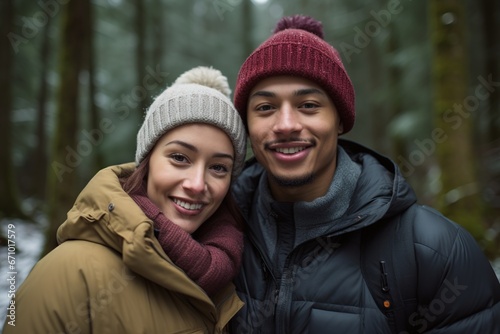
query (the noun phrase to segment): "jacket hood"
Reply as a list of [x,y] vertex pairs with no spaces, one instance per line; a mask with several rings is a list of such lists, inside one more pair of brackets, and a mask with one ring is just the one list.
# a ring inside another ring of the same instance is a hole
[[136,166],[132,163],[109,167],[98,172],[82,191],[77,198],[74,205],[67,215],[67,219],[59,228],[57,232],[57,241],[61,243],[71,240],[83,240],[104,245],[121,254],[124,264],[133,271],[151,281],[165,288],[194,298],[193,304],[200,309],[213,309],[218,302],[218,298],[227,298],[228,291],[218,294],[211,300],[197,284],[187,277],[185,273],[172,262],[164,251],[154,235],[153,223],[127,193],[123,189],[118,178],[131,173]]
[[362,171],[355,188],[354,195],[346,214],[339,220],[351,220],[352,224],[346,227],[349,231],[358,229],[372,224],[382,219],[387,219],[401,213],[417,201],[416,195],[411,187],[402,175],[400,170],[394,161],[372,150],[354,142],[341,139],[338,144],[346,151],[353,161],[357,163],[362,167]]
[[[385,218],[389,218],[401,212],[417,201],[413,191],[402,175],[398,167],[392,160],[377,153],[359,144],[339,138],[339,144],[353,161],[361,167],[361,173],[357,181],[354,192],[346,212],[339,218],[334,220],[326,213],[319,218],[315,213],[314,225],[326,225],[330,227],[324,232],[330,235],[339,235],[363,228]],[[267,175],[264,169],[255,159],[251,159],[236,184],[234,193],[237,201],[240,206],[245,217],[251,217],[250,209],[255,196],[242,196],[242,194],[254,194],[262,180]],[[293,204],[297,206],[306,207],[313,202],[300,202]],[[295,210],[307,219],[308,211]],[[264,203],[263,207],[269,207],[269,204]]]
[[119,178],[135,170],[133,165],[127,164],[105,168],[97,173],[80,193],[71,209],[67,215],[67,219],[59,228],[57,232],[58,243],[73,239],[95,242],[112,248],[117,252],[122,253],[124,242],[132,242],[134,232],[139,225],[143,224],[148,225],[152,223],[124,190],[120,183]]

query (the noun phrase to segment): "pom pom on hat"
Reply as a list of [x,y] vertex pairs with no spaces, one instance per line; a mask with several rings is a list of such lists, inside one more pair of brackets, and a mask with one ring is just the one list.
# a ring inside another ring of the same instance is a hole
[[227,79],[220,71],[209,67],[200,66],[192,69],[184,73],[178,77],[174,83],[174,85],[179,84],[183,84],[192,83],[201,85],[215,89],[219,91],[227,97],[229,98],[231,93]]
[[352,83],[344,68],[338,51],[323,39],[322,23],[311,17],[300,15],[296,15],[282,18],[277,24],[273,35],[261,44],[246,60],[241,67],[237,78],[234,99],[234,103],[245,124],[248,100],[251,90],[262,80],[275,76],[297,76],[305,78],[319,84],[331,98],[338,112],[343,125],[344,134],[350,131],[354,125],[355,115],[355,95]]
[[317,36],[322,39],[324,38],[322,23],[310,17],[301,15],[293,15],[295,16],[284,17],[278,22],[273,32],[276,33],[286,29],[299,29],[307,31]]
[[235,159],[233,169],[233,177],[239,174],[243,166],[246,153],[246,135],[243,123],[237,111],[229,98],[231,91],[226,77],[219,71],[210,67],[201,66],[192,69],[179,76],[173,85],[164,90],[155,100],[147,110],[144,121],[137,135],[136,164],[140,163],[163,135],[170,130],[179,126],[192,123],[199,123],[208,124],[218,127],[226,133],[232,142],[235,154]]

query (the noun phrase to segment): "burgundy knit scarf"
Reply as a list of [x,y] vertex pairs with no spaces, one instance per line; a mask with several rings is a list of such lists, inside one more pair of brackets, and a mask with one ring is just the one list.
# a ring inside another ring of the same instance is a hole
[[210,296],[214,294],[231,281],[236,275],[240,267],[243,248],[243,232],[238,228],[234,218],[223,205],[191,235],[168,219],[148,197],[144,185],[139,192],[129,194],[132,198],[144,212],[146,216],[154,222],[155,229],[158,233],[157,238],[163,249],[173,262],[179,267]]

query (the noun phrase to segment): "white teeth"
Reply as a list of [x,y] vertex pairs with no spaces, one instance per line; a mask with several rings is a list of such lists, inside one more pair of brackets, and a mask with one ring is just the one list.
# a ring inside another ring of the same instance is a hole
[[194,204],[185,202],[177,199],[173,199],[174,202],[178,205],[188,210],[197,210],[201,209],[203,205],[201,204]]
[[304,147],[294,147],[292,148],[277,148],[276,151],[280,153],[289,154],[293,154],[301,151],[305,149]]

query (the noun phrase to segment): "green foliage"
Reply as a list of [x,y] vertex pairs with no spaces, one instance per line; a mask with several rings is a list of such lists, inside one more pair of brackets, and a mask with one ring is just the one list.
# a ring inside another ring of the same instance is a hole
[[[94,173],[92,158],[99,151],[103,156],[105,165],[127,162],[134,159],[136,134],[146,110],[140,110],[139,101],[148,104],[182,72],[197,65],[214,66],[226,74],[233,88],[240,65],[252,50],[270,35],[277,20],[283,15],[302,14],[311,15],[323,22],[325,39],[337,48],[355,87],[357,118],[355,127],[347,137],[379,150],[402,165],[419,150],[419,143],[431,137],[435,127],[433,116],[435,92],[432,85],[431,48],[427,1],[305,0],[220,0],[202,1],[144,0],[144,13],[136,12],[134,2],[118,0],[98,0],[92,2],[94,13],[94,52],[96,97],[100,121],[97,129],[89,123],[89,78],[85,71],[80,75],[79,118],[80,127],[76,133],[77,143],[89,141],[92,152],[84,157],[77,170],[80,188]],[[42,30],[48,25],[43,22],[44,13],[50,22],[49,33],[51,49],[47,80],[49,85],[46,120],[47,134],[53,137],[55,128],[56,88],[59,82],[57,53],[61,46],[60,13],[65,4],[49,0],[38,2],[15,0],[14,32],[25,38],[14,57],[14,79],[12,83],[13,119],[13,163],[22,195],[27,181],[22,172],[28,170],[29,155],[36,146],[36,115],[41,69],[40,55]],[[488,110],[489,100],[481,104],[473,117],[474,147],[478,147],[479,192],[488,196],[485,209],[489,217],[486,223],[490,236],[498,234],[500,206],[500,167],[485,160],[495,148],[495,140],[485,141],[483,132],[493,133],[493,126],[483,116],[486,111],[494,116],[496,111]],[[469,47],[463,51],[469,59],[465,87],[472,91],[479,75],[487,76],[484,59],[500,46],[487,45],[482,30],[484,16],[478,3],[468,0],[465,4],[470,15],[465,31]],[[411,165],[412,171],[407,176],[423,202],[434,206],[442,173],[448,172],[438,165],[440,150],[438,146],[420,163]],[[145,17],[145,56],[140,72],[136,61],[137,33],[134,22],[138,13]],[[456,66],[451,61],[442,66]],[[495,10],[498,18],[500,10],[496,5]]]

